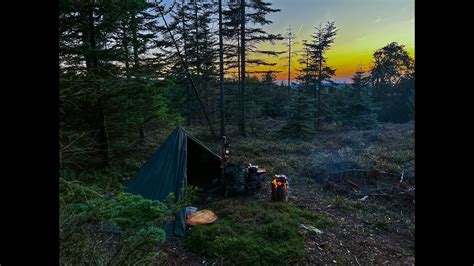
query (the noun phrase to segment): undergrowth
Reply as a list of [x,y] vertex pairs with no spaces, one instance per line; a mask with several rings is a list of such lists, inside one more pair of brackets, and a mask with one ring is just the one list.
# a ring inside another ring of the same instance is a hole
[[[60,216],[59,220],[60,252],[60,265],[149,265],[165,254],[158,248],[165,240],[164,224],[174,218],[175,214],[193,201],[198,191],[195,187],[189,186],[182,193],[186,196],[176,200],[173,192],[162,202],[145,199],[141,196],[122,192],[115,177],[105,176],[98,173],[92,174],[77,175],[68,171],[62,171],[60,179]],[[93,184],[84,183],[87,181]]]

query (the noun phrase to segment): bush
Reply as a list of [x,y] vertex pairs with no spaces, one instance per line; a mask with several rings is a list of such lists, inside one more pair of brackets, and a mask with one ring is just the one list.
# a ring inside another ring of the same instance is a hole
[[186,197],[176,201],[172,193],[164,202],[149,200],[137,195],[121,192],[104,194],[105,191],[94,185],[87,185],[76,180],[69,180],[60,178],[60,258],[61,264],[142,264],[154,261],[163,254],[159,249],[159,244],[164,242],[166,235],[163,229],[164,222],[173,219],[175,214],[195,198],[197,188],[189,187],[183,192]]

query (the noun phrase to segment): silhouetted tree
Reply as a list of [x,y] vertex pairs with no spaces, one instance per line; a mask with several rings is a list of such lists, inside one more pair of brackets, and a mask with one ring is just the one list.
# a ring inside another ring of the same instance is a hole
[[334,22],[327,22],[327,25],[316,27],[316,31],[312,36],[311,42],[304,44],[309,48],[310,61],[308,74],[311,78],[310,83],[315,83],[314,94],[317,98],[315,120],[315,129],[320,130],[323,112],[323,109],[321,101],[322,86],[322,82],[331,78],[335,73],[336,70],[327,65],[327,60],[325,55],[329,50],[334,42],[337,30]]
[[403,122],[413,119],[414,110],[413,106],[414,100],[414,61],[409,55],[404,46],[393,42],[374,52],[373,56],[374,60],[374,65],[370,72],[370,80],[373,87],[373,95],[375,103],[380,108],[379,117],[380,121]]

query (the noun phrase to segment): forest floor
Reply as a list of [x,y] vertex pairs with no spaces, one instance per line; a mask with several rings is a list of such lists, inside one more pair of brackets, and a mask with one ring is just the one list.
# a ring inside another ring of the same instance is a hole
[[[294,259],[286,260],[290,264],[414,264],[415,205],[413,198],[406,197],[406,190],[399,189],[402,172],[405,186],[414,188],[414,123],[406,124],[383,124],[377,129],[359,131],[327,131],[321,134],[312,141],[297,141],[278,138],[270,131],[260,129],[259,133],[247,138],[237,137],[231,140],[232,150],[231,161],[255,164],[267,169],[266,184],[257,195],[235,197],[197,206],[214,210],[219,218],[216,223],[227,223],[237,231],[242,227],[250,236],[259,232],[239,225],[247,220],[253,222],[244,214],[273,217],[274,213],[268,211],[273,205],[268,205],[270,200],[270,177],[275,174],[285,174],[289,177],[290,191],[289,207],[284,207],[287,212],[278,219],[293,218],[296,214],[305,217],[297,221],[312,221],[307,212],[313,212],[323,218],[332,221],[319,234],[298,232],[304,242],[304,253],[299,253],[298,242],[292,242],[284,252],[295,252],[302,255]],[[159,263],[168,265],[199,264],[212,265],[233,264],[234,258],[229,261],[225,254],[219,254],[218,247],[212,250],[215,240],[208,238],[200,238],[196,240],[209,242],[191,246],[184,239],[167,240],[162,249],[168,255]],[[202,129],[190,129],[199,138],[200,138],[214,150],[219,151],[219,145],[207,140],[199,133]],[[332,173],[348,169],[367,170],[368,175],[358,175],[354,172],[345,175]],[[232,224],[231,216],[242,215]],[[224,238],[226,233],[219,231],[218,236]],[[255,263],[266,264],[265,261],[256,260]],[[351,185],[346,182],[347,178],[356,185]],[[223,229],[214,225],[202,225],[216,228]],[[267,125],[278,121],[266,121]],[[256,242],[266,246],[266,242]],[[281,208],[281,205],[274,205],[275,208]],[[267,224],[256,224],[263,227]],[[314,226],[319,227],[315,221]]]

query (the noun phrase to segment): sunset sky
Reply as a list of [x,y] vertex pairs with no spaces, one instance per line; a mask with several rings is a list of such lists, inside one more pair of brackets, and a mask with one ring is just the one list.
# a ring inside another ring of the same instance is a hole
[[[405,45],[410,55],[414,57],[414,0],[273,0],[273,7],[281,9],[279,13],[272,14],[270,18],[274,24],[264,27],[268,32],[285,34],[289,23],[296,34],[296,52],[302,49],[302,40],[309,39],[315,30],[315,26],[328,21],[335,21],[336,26],[339,30],[332,48],[327,55],[329,65],[337,69],[335,79],[341,83],[352,77],[357,68],[361,63],[368,70],[372,61],[372,55],[374,51],[393,41]],[[278,66],[272,68],[284,71],[276,75],[278,80],[287,80],[287,64],[284,59],[268,58],[273,62],[278,62]],[[273,46],[269,44],[264,47],[280,51],[287,49],[282,41]],[[292,62],[292,78],[296,75],[297,63],[297,57]]]
[[[285,35],[290,24],[296,36],[293,50],[302,51],[302,40],[309,39],[315,31],[315,25],[324,24],[329,21],[334,21],[339,30],[332,48],[327,54],[329,65],[336,69],[335,81],[347,83],[361,64],[367,70],[371,67],[373,52],[391,42],[396,42],[405,45],[410,55],[414,58],[414,0],[266,0],[272,3],[272,7],[281,9],[281,12],[272,14],[268,17],[274,23],[263,28],[270,33],[278,33]],[[266,57],[268,61],[278,63],[273,67],[261,67],[255,70],[282,70],[277,75],[277,80],[287,80],[287,61],[282,58],[287,55],[281,55],[280,58]],[[258,48],[279,51],[286,51],[285,41],[280,41],[274,45],[265,44]],[[299,55],[295,54],[292,61],[292,80],[297,74]],[[165,4],[170,7],[172,0],[164,0]],[[256,69],[248,67],[249,71]]]

